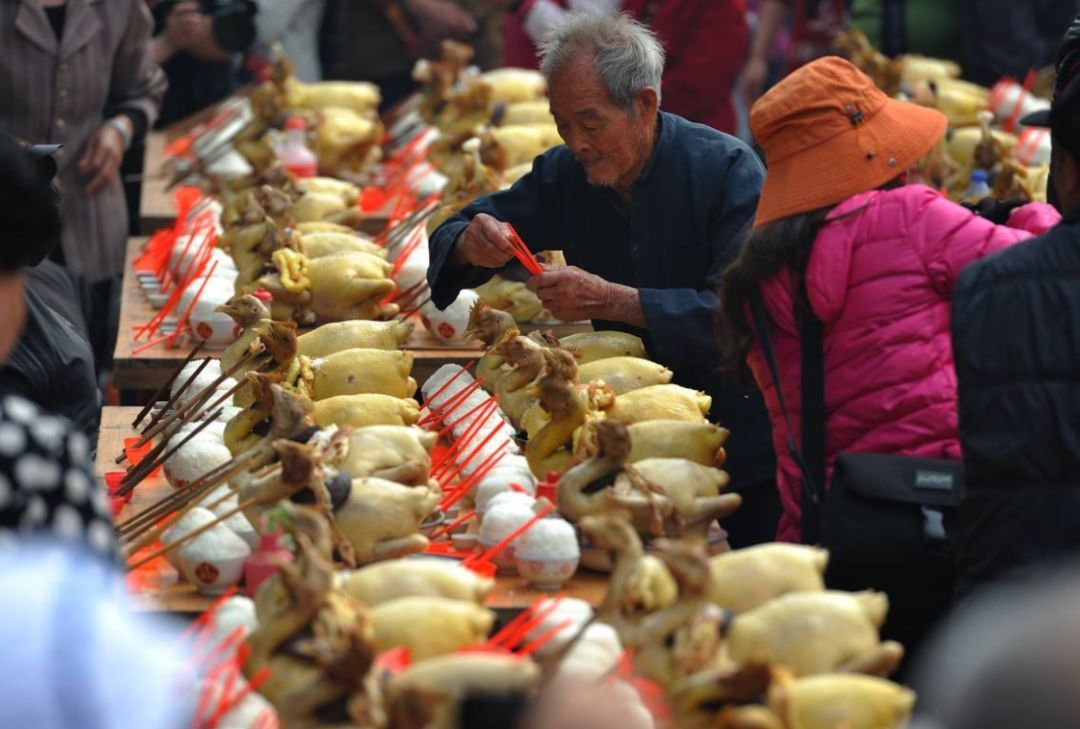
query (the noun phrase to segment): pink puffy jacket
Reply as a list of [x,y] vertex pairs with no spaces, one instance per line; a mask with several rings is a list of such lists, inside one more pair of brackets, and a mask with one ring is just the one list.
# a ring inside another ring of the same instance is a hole
[[[830,476],[835,455],[851,451],[960,459],[956,402],[957,386],[950,339],[950,302],[954,284],[964,265],[1053,227],[1061,218],[1051,206],[1031,203],[1014,211],[1007,226],[997,226],[940,196],[927,186],[914,186],[859,194],[837,206],[815,240],[806,275],[807,292],[812,309],[824,325],[827,468]],[[793,281],[786,271],[760,285],[768,313],[784,393],[796,431],[800,425],[800,341],[793,310]],[[800,541],[800,474],[786,447],[787,430],[761,349],[755,346],[748,360],[769,408],[778,463],[778,482],[783,508],[777,539]]]

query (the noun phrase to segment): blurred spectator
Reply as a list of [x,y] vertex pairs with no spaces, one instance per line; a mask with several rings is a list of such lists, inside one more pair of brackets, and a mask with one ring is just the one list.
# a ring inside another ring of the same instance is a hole
[[[515,63],[508,64],[535,67],[535,46],[547,32],[559,22],[568,10],[588,10],[604,13],[623,12],[647,25],[657,34],[665,48],[666,60],[663,78],[662,109],[725,132],[735,133],[736,123],[732,94],[747,47],[746,0],[591,0],[526,0],[508,3],[513,10],[506,20],[508,37],[514,44],[509,49]],[[520,27],[525,35],[516,35],[515,23]]]
[[78,550],[34,540],[0,548],[0,641],[5,647],[0,660],[0,726],[30,729],[129,729],[190,729],[197,693],[187,654],[177,649],[180,628],[158,616],[136,611],[127,595],[122,574],[113,567]]
[[1052,62],[1055,49],[1070,22],[1080,9],[1079,0],[956,0],[958,25],[963,29],[961,40],[964,53],[964,73],[966,78],[984,85],[991,85],[1004,75],[1011,75],[1022,80],[1030,69],[1038,70]]
[[413,92],[418,86],[412,78],[412,68],[419,57],[437,57],[442,39],[453,39],[470,45],[476,52],[474,64],[485,71],[502,65],[501,9],[499,0],[404,0],[400,3],[387,0],[328,0],[323,32],[324,52],[324,75],[330,79],[369,81],[377,84],[382,92],[384,109],[393,105]]
[[919,667],[913,684],[920,701],[909,729],[1063,729],[1080,725],[1080,695],[1074,690],[1080,680],[1080,653],[1075,649],[1080,642],[1080,575],[1075,567],[1059,572],[1042,574],[1031,584],[991,590],[957,610],[931,645]]
[[78,0],[23,0],[0,4],[0,127],[21,139],[64,145],[58,159],[60,184],[64,191],[64,226],[62,242],[51,255],[87,279],[91,287],[92,308],[86,315],[99,368],[110,360],[118,322],[119,286],[128,231],[125,197],[118,172],[124,152],[154,121],[167,81],[150,54],[151,17],[141,0],[113,0],[107,3]]
[[[36,405],[16,395],[0,394],[0,535],[49,533],[74,542],[82,542],[100,553],[112,553],[115,547],[108,502],[102,487],[95,483],[90,471],[88,439],[61,417],[43,412]],[[25,267],[40,262],[60,236],[60,217],[56,195],[32,156],[7,135],[0,133],[0,197],[5,203],[0,209],[0,312],[0,362],[4,361],[15,346],[26,317],[28,301],[24,293]],[[32,296],[28,303],[49,315],[50,310]],[[49,331],[32,332],[33,336],[49,336]]]
[[1024,124],[1050,124],[1052,149],[1050,171],[1051,198],[1065,217],[1060,225],[1024,246],[966,269],[957,284],[953,309],[953,341],[959,388],[960,431],[965,463],[966,495],[960,510],[959,564],[962,593],[988,582],[1023,576],[1035,563],[1080,552],[1080,413],[1074,405],[1080,397],[1080,354],[1076,346],[1080,322],[1080,72],[1076,64],[1080,46],[1080,22],[1075,21],[1058,53],[1059,90],[1047,119],[1024,119]]
[[260,0],[258,13],[255,17],[259,42],[267,47],[279,41],[285,53],[294,63],[296,76],[301,82],[312,83],[321,80],[322,74],[319,58],[319,32],[327,0]]
[[[822,342],[821,472],[814,476],[823,487],[831,483],[835,459],[843,453],[870,453],[953,460],[961,459],[949,325],[949,305],[963,267],[1047,230],[1061,219],[1050,206],[1027,204],[996,226],[920,184],[908,184],[919,161],[938,144],[946,132],[947,120],[940,112],[887,97],[843,58],[827,57],[803,66],[764,95],[751,110],[751,128],[770,162],[751,233],[720,282],[723,343],[732,368],[747,367],[760,386],[770,412],[783,508],[777,539],[797,542],[820,524],[811,506],[804,513],[804,483],[799,460],[787,448],[789,440],[804,442],[799,406],[802,401],[803,342]],[[883,634],[901,641],[910,651],[952,600],[952,563],[923,553],[899,555],[897,564],[865,563],[849,552],[830,554],[828,582],[835,589],[877,589],[887,593],[891,604]],[[777,365],[775,376],[768,364],[760,333],[767,325]],[[840,519],[847,532],[829,537],[839,547],[863,525]],[[768,320],[754,324],[747,311],[758,295]],[[1027,422],[1009,418],[1006,426],[1025,430]],[[829,175],[807,175],[805,171],[828,168]],[[805,324],[815,325],[812,339],[805,336]],[[1014,329],[997,323],[998,331],[1012,335]]]
[[255,4],[248,0],[163,0],[153,5],[154,21],[153,56],[168,76],[168,91],[165,96],[157,127],[166,127],[186,118],[225,98],[240,87],[244,55],[256,40]]
[[937,58],[943,58],[958,61],[962,60],[960,41],[956,19],[956,3],[937,0],[851,0],[851,24],[863,31],[872,43],[888,56],[893,57],[910,52]]
[[785,26],[790,24],[790,44],[785,72],[789,72],[810,61],[830,53],[834,37],[848,27],[848,0],[762,0],[758,13],[757,23],[748,58],[739,83],[744,102],[749,106],[764,92],[769,75],[769,56],[778,35]]

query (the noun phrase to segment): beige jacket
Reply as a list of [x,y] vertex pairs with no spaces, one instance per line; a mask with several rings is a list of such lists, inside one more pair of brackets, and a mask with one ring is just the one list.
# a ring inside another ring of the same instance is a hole
[[92,135],[102,126],[106,113],[113,114],[124,108],[142,111],[152,126],[167,85],[163,71],[152,60],[149,44],[153,21],[142,0],[68,0],[62,38],[58,40],[38,0],[0,0],[0,129],[30,142],[64,144],[59,162],[61,191],[64,199],[63,251],[68,265],[93,283],[121,274],[128,230],[126,204],[119,175],[106,189],[90,197],[84,190],[89,179],[78,173],[77,165]]

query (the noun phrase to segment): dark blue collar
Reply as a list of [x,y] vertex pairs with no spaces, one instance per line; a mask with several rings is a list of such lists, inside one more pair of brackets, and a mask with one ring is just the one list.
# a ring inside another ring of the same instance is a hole
[[656,129],[657,140],[649,160],[638,179],[634,184],[635,189],[649,181],[657,164],[657,160],[664,154],[666,149],[671,144],[674,134],[675,121],[666,112],[658,112],[657,116]]

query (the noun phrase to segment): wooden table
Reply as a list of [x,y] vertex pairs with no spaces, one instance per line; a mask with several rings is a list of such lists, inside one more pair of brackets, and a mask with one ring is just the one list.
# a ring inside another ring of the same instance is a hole
[[165,156],[164,149],[168,142],[167,133],[158,131],[148,133],[145,143],[144,174],[140,197],[140,211],[139,232],[147,236],[160,228],[172,225],[176,217],[176,209],[173,198],[173,191],[165,189],[169,180],[163,176]]
[[[191,344],[170,349],[162,342],[137,354],[133,351],[148,340],[144,337],[139,343],[134,340],[135,326],[144,324],[156,313],[138,285],[132,265],[146,238],[131,238],[127,249],[121,298],[120,321],[114,356],[114,385],[121,390],[155,390],[165,383],[190,352]],[[421,384],[437,369],[445,364],[465,365],[480,356],[480,346],[470,344],[448,345],[434,338],[422,325],[417,316],[415,331],[405,343],[405,348],[414,353],[413,378]],[[592,329],[587,322],[562,324],[552,327],[524,325],[523,330],[554,328],[557,337]],[[204,356],[220,356],[220,350],[204,349]]]
[[[199,594],[194,585],[184,580],[163,558],[129,576],[129,585],[140,608],[147,610],[186,613],[201,613],[212,604],[215,598]],[[113,460],[123,449],[124,439],[137,435],[130,425],[141,409],[137,407],[104,407],[102,413],[95,469],[100,478],[108,471],[120,470]],[[551,594],[533,589],[521,577],[500,577],[486,603],[488,607],[500,612],[516,612]],[[117,516],[117,522],[121,523],[137,515],[173,491],[161,476],[148,478],[135,489],[132,500]],[[606,594],[608,579],[607,575],[581,569],[559,594],[581,599],[595,606],[601,602]]]

